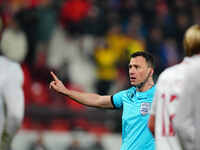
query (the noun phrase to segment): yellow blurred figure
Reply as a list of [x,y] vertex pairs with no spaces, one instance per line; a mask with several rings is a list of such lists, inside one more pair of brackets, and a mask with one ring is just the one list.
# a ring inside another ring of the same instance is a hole
[[117,76],[117,64],[116,66],[119,56],[118,58],[118,53],[111,49],[107,48],[97,48],[96,50],[95,57],[97,65],[97,74],[99,79],[106,80],[115,80]]
[[129,42],[130,44],[130,39],[126,38],[124,35],[116,34],[110,34],[112,35],[108,35],[106,39],[107,43],[108,43],[108,47],[114,51],[116,54],[117,52],[118,57],[120,57],[123,53],[126,48],[127,48],[128,44]]
[[145,45],[142,41],[138,40],[134,40],[132,39],[128,46],[126,50],[128,54],[128,56],[129,56],[134,53],[140,51],[144,51],[145,49]]

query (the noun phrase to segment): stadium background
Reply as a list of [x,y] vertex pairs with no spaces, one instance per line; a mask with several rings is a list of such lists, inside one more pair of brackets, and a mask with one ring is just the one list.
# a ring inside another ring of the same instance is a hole
[[192,24],[200,24],[200,0],[141,0],[90,0],[0,0],[1,48],[4,54],[21,64],[24,72],[25,80],[24,84],[25,100],[25,116],[22,127],[14,142],[14,146],[16,150],[31,149],[32,146],[42,143],[49,149],[67,149],[74,141],[76,145],[80,144],[80,149],[102,149],[101,143],[105,149],[119,149],[120,145],[121,123],[121,111],[115,110],[104,110],[86,107],[78,104],[48,89],[48,85],[51,80],[49,72],[54,71],[65,84],[69,88],[81,91],[94,92],[101,94],[112,94],[129,86],[128,81],[127,66],[130,54],[138,50],[145,50],[151,52],[156,58],[156,63],[155,80],[160,73],[167,67],[179,63],[182,59],[184,55],[182,44],[182,40],[185,29]]

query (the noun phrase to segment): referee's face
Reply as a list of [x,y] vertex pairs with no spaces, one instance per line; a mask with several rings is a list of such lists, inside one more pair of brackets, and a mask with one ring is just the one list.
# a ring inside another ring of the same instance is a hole
[[136,56],[138,57],[131,58],[129,65],[129,72],[130,84],[134,86],[136,86],[140,84],[145,81],[148,77],[150,73],[151,69],[148,65],[144,57],[140,56]]

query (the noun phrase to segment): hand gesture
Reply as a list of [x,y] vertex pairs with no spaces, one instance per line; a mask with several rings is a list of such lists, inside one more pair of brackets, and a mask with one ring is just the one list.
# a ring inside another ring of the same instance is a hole
[[51,81],[49,88],[51,88],[60,93],[64,94],[64,91],[67,90],[62,82],[63,81],[60,81],[56,75],[52,72],[50,73],[53,78],[53,81]]

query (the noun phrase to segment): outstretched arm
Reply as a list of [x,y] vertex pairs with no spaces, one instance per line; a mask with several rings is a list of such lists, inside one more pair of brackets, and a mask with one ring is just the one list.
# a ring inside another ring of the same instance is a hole
[[50,84],[50,88],[54,89],[57,92],[69,97],[77,102],[87,106],[93,107],[106,108],[113,108],[113,106],[111,100],[111,96],[107,95],[108,96],[103,96],[93,93],[88,93],[80,92],[72,90],[67,89],[64,85],[61,80],[59,80],[57,76],[52,72],[51,71],[52,78],[53,76],[53,80]]

